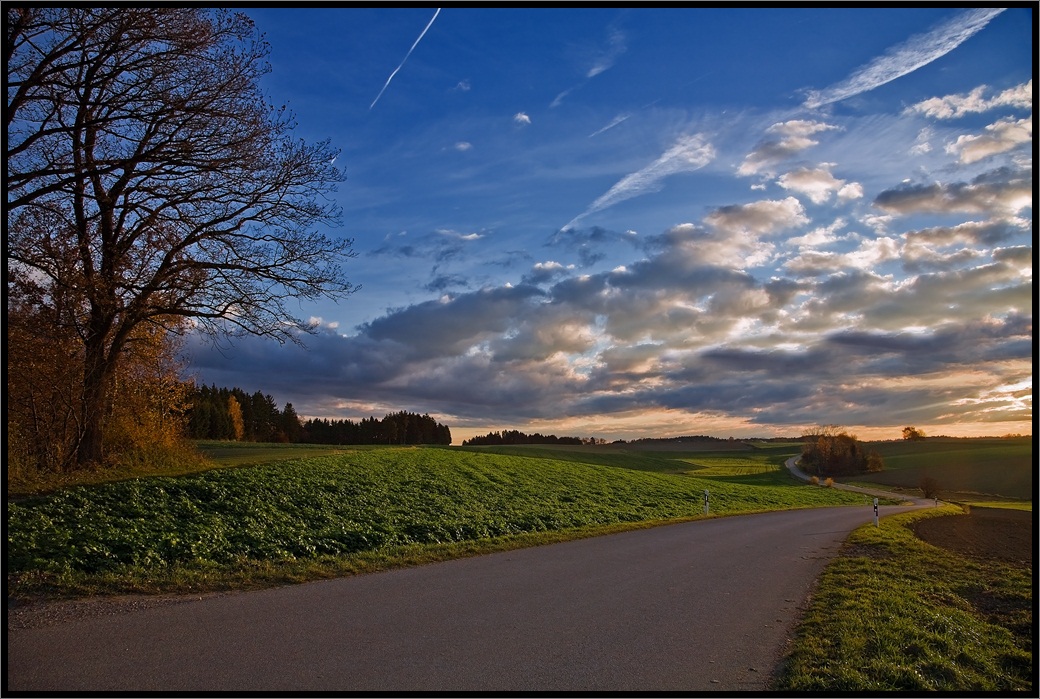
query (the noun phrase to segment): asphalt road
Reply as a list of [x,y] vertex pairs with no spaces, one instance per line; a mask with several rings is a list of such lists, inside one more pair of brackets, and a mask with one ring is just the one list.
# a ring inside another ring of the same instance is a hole
[[[828,508],[710,519],[393,571],[254,592],[212,597],[188,603],[7,632],[7,691],[278,691],[673,691],[764,690],[818,575],[852,529],[873,519],[873,506]],[[882,516],[908,507],[882,507]]]

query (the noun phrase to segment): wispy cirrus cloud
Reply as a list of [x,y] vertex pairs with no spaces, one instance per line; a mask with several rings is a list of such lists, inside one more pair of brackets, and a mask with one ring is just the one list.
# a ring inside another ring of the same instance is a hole
[[873,89],[905,75],[949,53],[985,27],[995,17],[1003,12],[1005,8],[978,8],[959,13],[926,33],[913,36],[857,70],[845,80],[820,91],[810,91],[803,106],[812,109],[843,100]]
[[625,34],[619,30],[613,29],[610,34],[607,45],[594,60],[593,64],[588,71],[586,77],[591,78],[596,76],[612,67],[619,56],[627,50]]
[[562,230],[573,229],[578,221],[591,214],[608,208],[622,201],[650,192],[659,190],[662,179],[677,173],[694,171],[705,166],[715,158],[715,149],[702,134],[682,135],[669,149],[650,165],[621,179],[603,195],[594,201],[588,208],[565,225]]
[[550,104],[550,108],[557,108],[569,94],[583,86],[588,80],[604,72],[612,67],[619,56],[627,50],[626,35],[621,31],[615,28],[609,34],[607,45],[596,52],[585,75],[585,81],[558,93]]

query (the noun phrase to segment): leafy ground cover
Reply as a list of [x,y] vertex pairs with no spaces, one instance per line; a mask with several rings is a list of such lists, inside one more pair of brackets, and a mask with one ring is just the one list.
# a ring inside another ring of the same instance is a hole
[[[971,517],[961,507],[947,506],[883,518],[879,528],[869,524],[852,533],[842,552],[825,570],[774,687],[781,691],[814,692],[945,691],[972,692],[1021,692],[1034,689],[1032,648],[1034,596],[1030,538],[1019,553],[994,558],[991,547],[970,550],[959,545]],[[929,529],[929,541],[956,545],[956,550],[921,540],[914,531]],[[1030,515],[1010,510],[1024,516],[1018,526],[1033,532]],[[1000,515],[1004,527],[1010,520]]]
[[710,478],[673,471],[691,466],[671,458],[641,470],[547,458],[533,451],[524,456],[443,448],[377,448],[241,467],[214,469],[188,476],[143,478],[63,490],[9,504],[7,554],[9,591],[16,594],[194,590],[219,589],[264,580],[309,579],[343,573],[367,556],[410,561],[432,550],[461,545],[471,554],[474,544],[498,545],[493,542],[543,534],[555,541],[562,531],[577,537],[621,526],[640,526],[703,516],[703,490],[710,490],[712,515],[863,502],[859,495],[797,483],[780,469],[733,459],[728,470],[717,459]]

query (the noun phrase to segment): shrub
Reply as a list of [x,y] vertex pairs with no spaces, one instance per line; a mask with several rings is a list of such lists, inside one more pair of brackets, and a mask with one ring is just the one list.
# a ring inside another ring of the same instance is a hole
[[929,476],[922,476],[919,483],[919,487],[922,493],[925,498],[937,498],[940,491],[940,487],[937,480]]

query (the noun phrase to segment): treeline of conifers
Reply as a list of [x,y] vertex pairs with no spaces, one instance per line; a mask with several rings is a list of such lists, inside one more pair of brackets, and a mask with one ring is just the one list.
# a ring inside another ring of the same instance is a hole
[[604,442],[593,438],[585,439],[577,437],[558,437],[554,435],[544,435],[537,433],[529,435],[516,430],[505,430],[500,432],[494,431],[482,436],[476,436],[462,442],[462,446],[486,446],[532,444],[571,445],[594,444]]
[[451,434],[448,427],[437,422],[428,415],[420,415],[403,411],[386,415],[381,419],[370,417],[357,422],[346,420],[313,419],[302,421],[290,402],[279,409],[273,397],[260,391],[250,394],[239,388],[223,388],[202,385],[197,387],[190,399],[191,407],[188,412],[188,432],[192,439],[232,440],[239,441],[359,445],[368,444],[451,444]]

